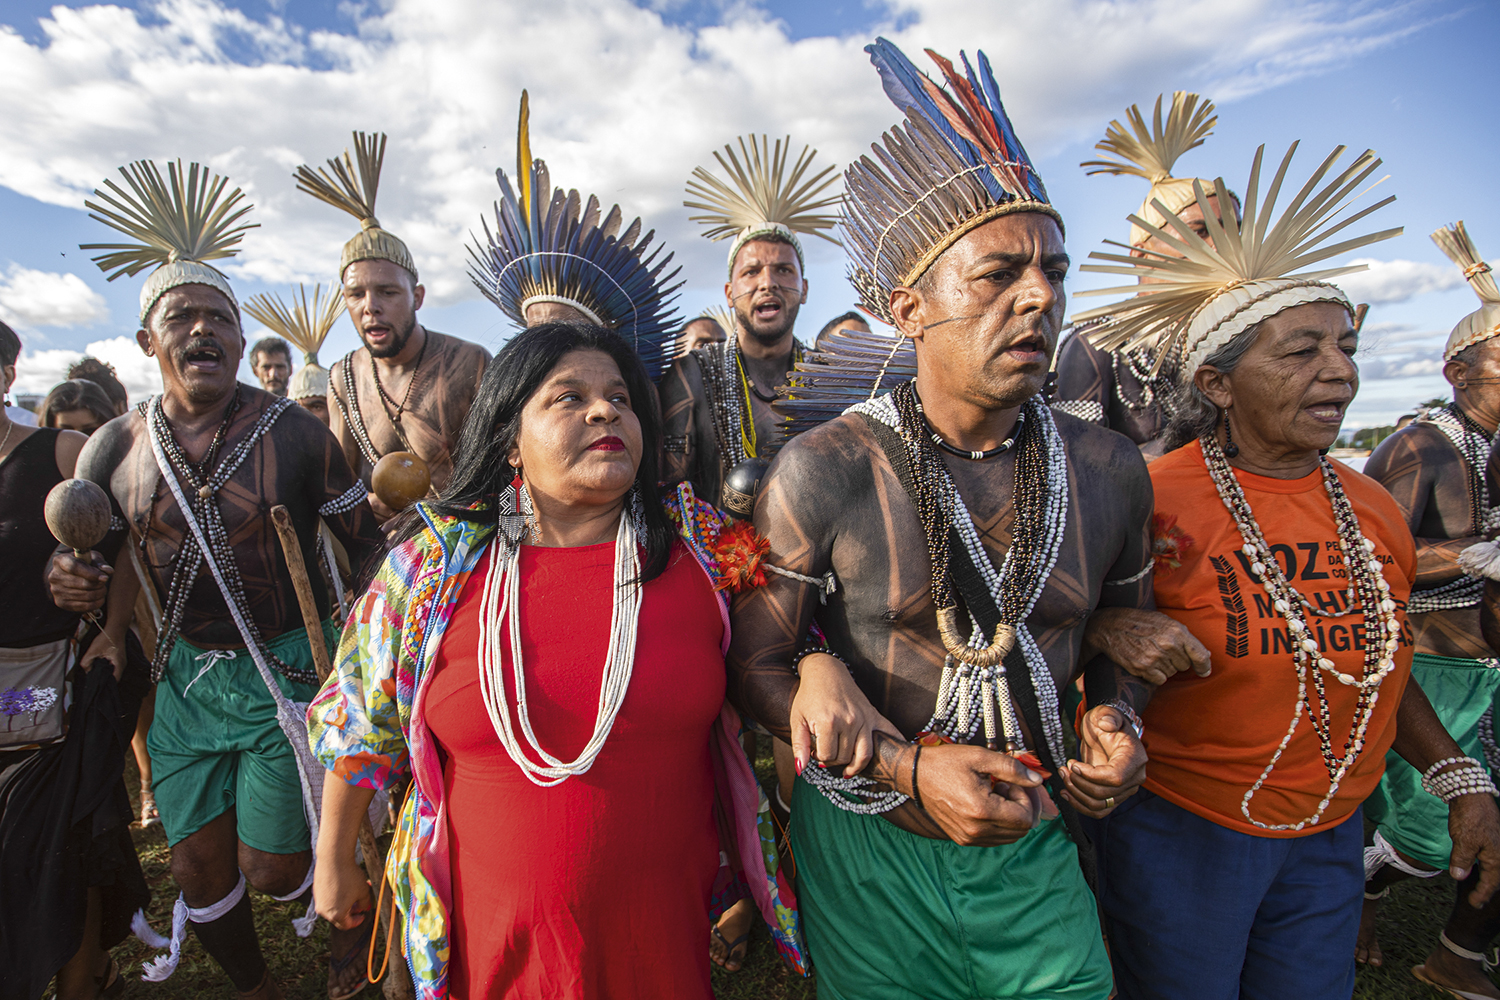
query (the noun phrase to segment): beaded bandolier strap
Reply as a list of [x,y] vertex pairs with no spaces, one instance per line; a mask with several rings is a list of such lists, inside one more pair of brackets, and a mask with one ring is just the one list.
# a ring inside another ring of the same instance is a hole
[[[215,497],[243,463],[258,442],[287,408],[296,404],[284,397],[274,397],[247,435],[219,463],[211,473],[206,468],[216,449],[213,445],[201,469],[189,460],[178,445],[162,410],[161,396],[156,396],[138,406],[153,440],[180,483],[191,487],[182,492],[192,509],[183,513],[198,519],[227,584],[226,600],[232,599],[262,654],[275,669],[294,682],[316,683],[317,678],[311,671],[291,667],[268,653],[251,616],[232,546]],[[163,621],[152,666],[152,680],[159,683],[177,638],[188,598],[204,561],[204,554],[194,535],[186,532],[182,539],[163,612]],[[238,392],[230,414],[238,407]]]
[[[1451,441],[1463,460],[1471,514],[1470,534],[1474,536],[1486,535],[1491,512],[1489,493],[1485,472],[1493,436],[1488,434],[1454,402],[1444,406],[1426,411],[1418,420],[1438,428]],[[1478,606],[1483,594],[1483,579],[1465,574],[1445,584],[1412,592],[1408,605],[1408,613],[1417,614]]]
[[[721,471],[726,472],[749,458],[766,457],[758,441],[747,386],[747,379],[736,338],[732,337],[725,342],[709,345],[692,353],[700,365],[703,383],[708,394],[715,436],[718,445]],[[791,363],[793,368],[803,359],[806,349],[799,339],[793,339]]]
[[355,352],[352,351],[342,359],[340,366],[347,401],[336,392],[333,396],[345,425],[349,427],[361,452],[372,467],[379,462],[381,457],[370,438],[359,407],[353,367]]

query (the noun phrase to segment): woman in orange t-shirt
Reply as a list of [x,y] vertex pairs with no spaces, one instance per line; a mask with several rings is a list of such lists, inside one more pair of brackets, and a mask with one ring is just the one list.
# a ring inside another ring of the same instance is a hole
[[[1360,806],[1382,776],[1386,750],[1393,749],[1427,776],[1428,790],[1450,803],[1454,878],[1464,879],[1480,861],[1476,903],[1500,886],[1500,819],[1488,773],[1460,751],[1409,674],[1412,652],[1403,612],[1415,572],[1414,542],[1394,501],[1373,480],[1325,458],[1358,387],[1354,309],[1339,289],[1315,278],[1277,277],[1276,256],[1232,218],[1211,221],[1209,246],[1168,212],[1193,274],[1145,257],[1135,266],[1154,279],[1119,310],[1124,333],[1179,329],[1182,385],[1164,456],[1149,466],[1156,500],[1155,593],[1159,611],[1173,619],[1152,638],[1167,655],[1142,658],[1119,621],[1100,618],[1089,639],[1117,661],[1143,673],[1211,655],[1208,674],[1181,672],[1162,683],[1142,716],[1150,761],[1144,789],[1100,823],[1100,896],[1121,998],[1348,1000],[1364,879]],[[1352,174],[1378,165],[1366,153],[1302,214],[1333,213]],[[1219,204],[1230,202],[1219,181]]]

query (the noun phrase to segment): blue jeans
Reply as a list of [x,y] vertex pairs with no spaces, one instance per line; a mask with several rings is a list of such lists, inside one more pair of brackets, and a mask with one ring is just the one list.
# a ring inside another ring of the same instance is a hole
[[1142,790],[1097,827],[1101,901],[1120,1000],[1350,1000],[1355,979],[1354,950],[1360,920],[1363,885],[1363,830],[1360,810],[1337,826],[1296,838],[1259,837],[1229,830]]

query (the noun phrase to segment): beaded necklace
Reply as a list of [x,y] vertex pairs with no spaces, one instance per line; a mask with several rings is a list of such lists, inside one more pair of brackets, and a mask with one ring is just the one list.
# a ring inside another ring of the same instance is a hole
[[[260,651],[265,652],[265,645],[248,610],[249,605],[227,530],[214,495],[226,484],[277,418],[294,403],[286,397],[271,397],[270,403],[244,438],[223,457],[211,474],[207,472],[207,458],[201,466],[189,461],[176,440],[162,408],[162,396],[154,396],[144,405],[148,433],[164,462],[158,461],[164,477],[169,468],[179,483],[185,482],[192,488],[182,492],[188,506],[183,515],[196,518],[224,578],[226,603],[232,602]],[[205,558],[194,534],[183,534],[163,611],[163,621],[152,666],[152,682],[159,682],[177,639],[189,596]],[[313,671],[291,667],[266,652],[265,656],[272,666],[289,679],[303,683],[315,683],[317,679]],[[238,389],[232,408],[238,405]]]
[[[550,787],[589,770],[602,750],[622,704],[632,676],[643,593],[634,519],[622,513],[615,542],[613,601],[609,643],[604,664],[596,720],[589,741],[573,761],[563,761],[541,748],[529,719],[520,630],[520,546],[497,541],[480,606],[479,671],[482,697],[499,741],[526,777],[540,787]],[[500,636],[507,611],[516,718],[527,743],[543,764],[535,763],[521,745],[511,721],[503,674],[503,655]]]
[[[1482,536],[1486,533],[1491,507],[1485,471],[1493,438],[1453,401],[1443,406],[1427,411],[1421,419],[1437,427],[1451,441],[1463,461],[1471,514],[1470,535]],[[1448,583],[1411,592],[1407,609],[1409,615],[1473,607],[1481,602],[1484,584],[1482,580],[1463,574]]]
[[[1066,449],[1045,403],[1037,396],[1026,401],[1016,433],[1013,538],[997,572],[948,470],[931,443],[912,381],[888,394],[850,408],[898,430],[905,447],[932,568],[932,595],[946,652],[934,713],[924,730],[958,742],[972,740],[982,725],[987,746],[998,750],[1001,738],[1008,753],[1027,749],[1003,658],[1018,643],[1029,670],[1044,732],[1032,735],[1045,741],[1054,761],[1066,760],[1056,686],[1046,660],[1025,622],[1046,586],[1061,549],[1069,500]],[[1001,622],[991,643],[970,612],[968,639],[958,632],[957,602],[949,569],[949,530],[955,530],[1000,612]],[[871,793],[869,778],[843,779],[814,766],[801,774],[834,804],[847,811],[866,814],[886,812],[907,800],[897,792]]]
[[[1170,359],[1162,363],[1161,368],[1153,373],[1157,358],[1154,349],[1147,346],[1135,349],[1111,352],[1116,399],[1130,412],[1140,413],[1159,403],[1164,423],[1169,422],[1175,413],[1173,402],[1175,384],[1168,369],[1172,367]],[[1133,400],[1127,393],[1121,375],[1121,359],[1127,369],[1140,387],[1140,396]]]
[[[1381,562],[1375,557],[1375,543],[1364,535],[1335,469],[1325,456],[1319,458],[1324,487],[1330,498],[1339,543],[1348,575],[1348,609],[1332,615],[1314,606],[1288,581],[1250,508],[1245,493],[1215,437],[1206,435],[1201,441],[1206,466],[1217,491],[1240,532],[1252,574],[1262,584],[1277,611],[1285,618],[1299,687],[1291,723],[1269,763],[1242,799],[1241,812],[1256,827],[1269,830],[1299,830],[1318,823],[1344,778],[1364,748],[1366,733],[1377,703],[1380,685],[1394,669],[1394,656],[1399,644],[1399,626]],[[1250,802],[1273,771],[1292,738],[1305,711],[1317,735],[1331,785],[1312,815],[1294,824],[1266,824],[1250,816]],[[1341,673],[1335,662],[1325,656],[1308,622],[1313,617],[1335,617],[1354,613],[1357,607],[1363,616],[1365,641],[1362,674]],[[1359,691],[1348,737],[1339,753],[1334,751],[1332,716],[1325,685],[1325,674]]]
[[[709,401],[715,435],[719,449],[721,469],[726,471],[750,458],[757,457],[759,447],[750,398],[752,388],[744,369],[736,335],[725,342],[709,345],[697,353]],[[791,369],[803,360],[805,346],[794,337],[792,346]]]
[[[377,362],[372,352],[370,358],[372,375],[383,409],[401,441],[406,451],[413,451],[404,431],[402,417],[413,387],[417,381],[425,355],[426,348],[430,342],[430,336],[424,332],[424,339],[399,405],[384,389],[379,373]],[[396,407],[394,414],[390,411],[392,406]]]
[[379,462],[381,456],[369,437],[359,405],[357,388],[353,365],[357,351],[352,351],[342,359],[340,366],[347,402],[336,392],[332,394],[345,425],[349,428],[361,453],[372,467]]

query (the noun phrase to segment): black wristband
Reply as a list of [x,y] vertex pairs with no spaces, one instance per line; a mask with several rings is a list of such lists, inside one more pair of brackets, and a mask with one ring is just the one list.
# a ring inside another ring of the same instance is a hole
[[911,776],[912,798],[919,809],[925,812],[923,805],[918,783],[918,765],[922,748],[922,744],[916,743],[911,770]]

